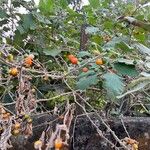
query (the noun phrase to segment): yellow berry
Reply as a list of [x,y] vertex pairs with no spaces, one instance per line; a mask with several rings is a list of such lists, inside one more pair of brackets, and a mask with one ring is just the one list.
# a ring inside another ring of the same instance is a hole
[[14,129],[12,132],[12,135],[16,136],[19,135],[20,131],[18,129]]
[[40,149],[42,146],[43,145],[41,140],[38,140],[34,142],[34,148],[36,149]]

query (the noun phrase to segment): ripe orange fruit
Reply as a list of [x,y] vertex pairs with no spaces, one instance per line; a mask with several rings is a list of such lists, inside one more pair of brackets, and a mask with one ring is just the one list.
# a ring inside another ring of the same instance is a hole
[[26,67],[30,67],[33,63],[34,56],[35,55],[31,54],[27,56],[24,61]]
[[83,72],[87,72],[88,70],[87,66],[86,68],[85,66],[82,70]]
[[6,113],[9,118],[11,116],[9,112]]
[[103,65],[103,61],[100,57],[99,59],[97,59],[95,63],[98,65]]
[[78,59],[75,57],[74,57],[70,59],[71,63],[73,64],[77,64],[78,63]]
[[6,113],[2,115],[2,117],[4,120],[8,120],[9,118],[8,114]]
[[21,123],[16,122],[14,126],[15,129],[19,129],[21,125],[19,124]]
[[13,76],[17,76],[18,72],[18,69],[14,67],[15,68],[12,68],[9,70],[9,74]]
[[30,67],[32,65],[33,61],[30,57],[26,57],[28,58],[25,58],[25,65],[26,67]]
[[73,58],[75,58],[75,56],[71,54],[69,56],[68,54],[68,59],[71,60]]
[[61,138],[57,138],[55,141],[54,146],[55,144],[55,149],[59,149],[62,148],[63,144],[62,139]]

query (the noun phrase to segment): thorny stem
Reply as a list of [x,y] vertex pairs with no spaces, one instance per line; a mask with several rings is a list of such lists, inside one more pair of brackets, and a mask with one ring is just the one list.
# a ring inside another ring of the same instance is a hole
[[112,129],[111,131],[111,128],[107,125],[103,119],[91,105],[87,102],[77,93],[77,94],[89,107],[95,112],[98,117],[102,122],[108,130],[109,132],[110,130],[110,132],[118,143],[126,150],[128,150],[128,149],[116,135]]
[[70,90],[71,90],[74,97],[74,101],[82,108],[88,118],[95,127],[97,130],[98,134],[102,137],[110,144],[114,147],[115,147],[115,145],[103,135],[101,130],[99,130],[99,129],[91,119],[87,113],[84,107],[79,103],[78,102],[76,99],[76,94],[89,106],[93,111],[94,109],[94,111],[99,118],[108,130],[109,132],[110,130],[110,132],[116,140],[118,143],[119,141],[119,143],[125,150],[129,150],[128,149],[116,135],[112,129],[111,131],[111,129],[105,122],[101,116],[99,116],[99,115],[95,109],[87,102],[83,99],[85,98],[83,98],[70,87],[70,85],[68,85],[68,84],[64,79],[64,81]]

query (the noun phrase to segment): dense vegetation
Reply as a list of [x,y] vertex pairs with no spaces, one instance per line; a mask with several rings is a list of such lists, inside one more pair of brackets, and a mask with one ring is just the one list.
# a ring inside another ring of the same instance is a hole
[[[1,126],[1,138],[5,135],[4,141],[1,140],[1,149],[7,147],[8,138],[14,135],[23,134],[28,137],[32,132],[32,115],[39,114],[46,112],[51,112],[59,117],[63,118],[63,126],[58,126],[53,135],[49,138],[47,147],[55,147],[59,149],[62,141],[59,132],[64,129],[68,135],[72,119],[77,115],[86,114],[91,111],[98,112],[102,112],[104,117],[125,115],[126,116],[149,116],[150,112],[150,52],[150,7],[147,0],[125,0],[89,0],[89,4],[85,5],[79,0],[40,0],[39,5],[35,4],[33,0],[27,2],[23,0],[0,0],[0,30],[1,34],[0,39],[0,74]],[[36,149],[41,149],[42,138],[34,144]],[[121,146],[126,147],[124,143],[117,139]],[[4,124],[6,120],[12,123],[8,125]],[[64,144],[70,139],[66,136]],[[24,8],[26,13],[21,13]],[[7,136],[3,133],[10,132]]]

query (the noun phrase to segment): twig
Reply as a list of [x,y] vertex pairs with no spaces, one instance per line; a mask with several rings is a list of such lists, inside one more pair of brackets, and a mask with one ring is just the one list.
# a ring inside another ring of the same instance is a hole
[[87,102],[77,93],[78,96],[91,108],[96,114],[101,121],[108,130],[109,132],[110,130],[110,132],[118,143],[125,149],[128,150],[128,149],[117,136],[114,132],[115,131],[111,130],[111,128],[107,125],[103,119],[91,105]]

